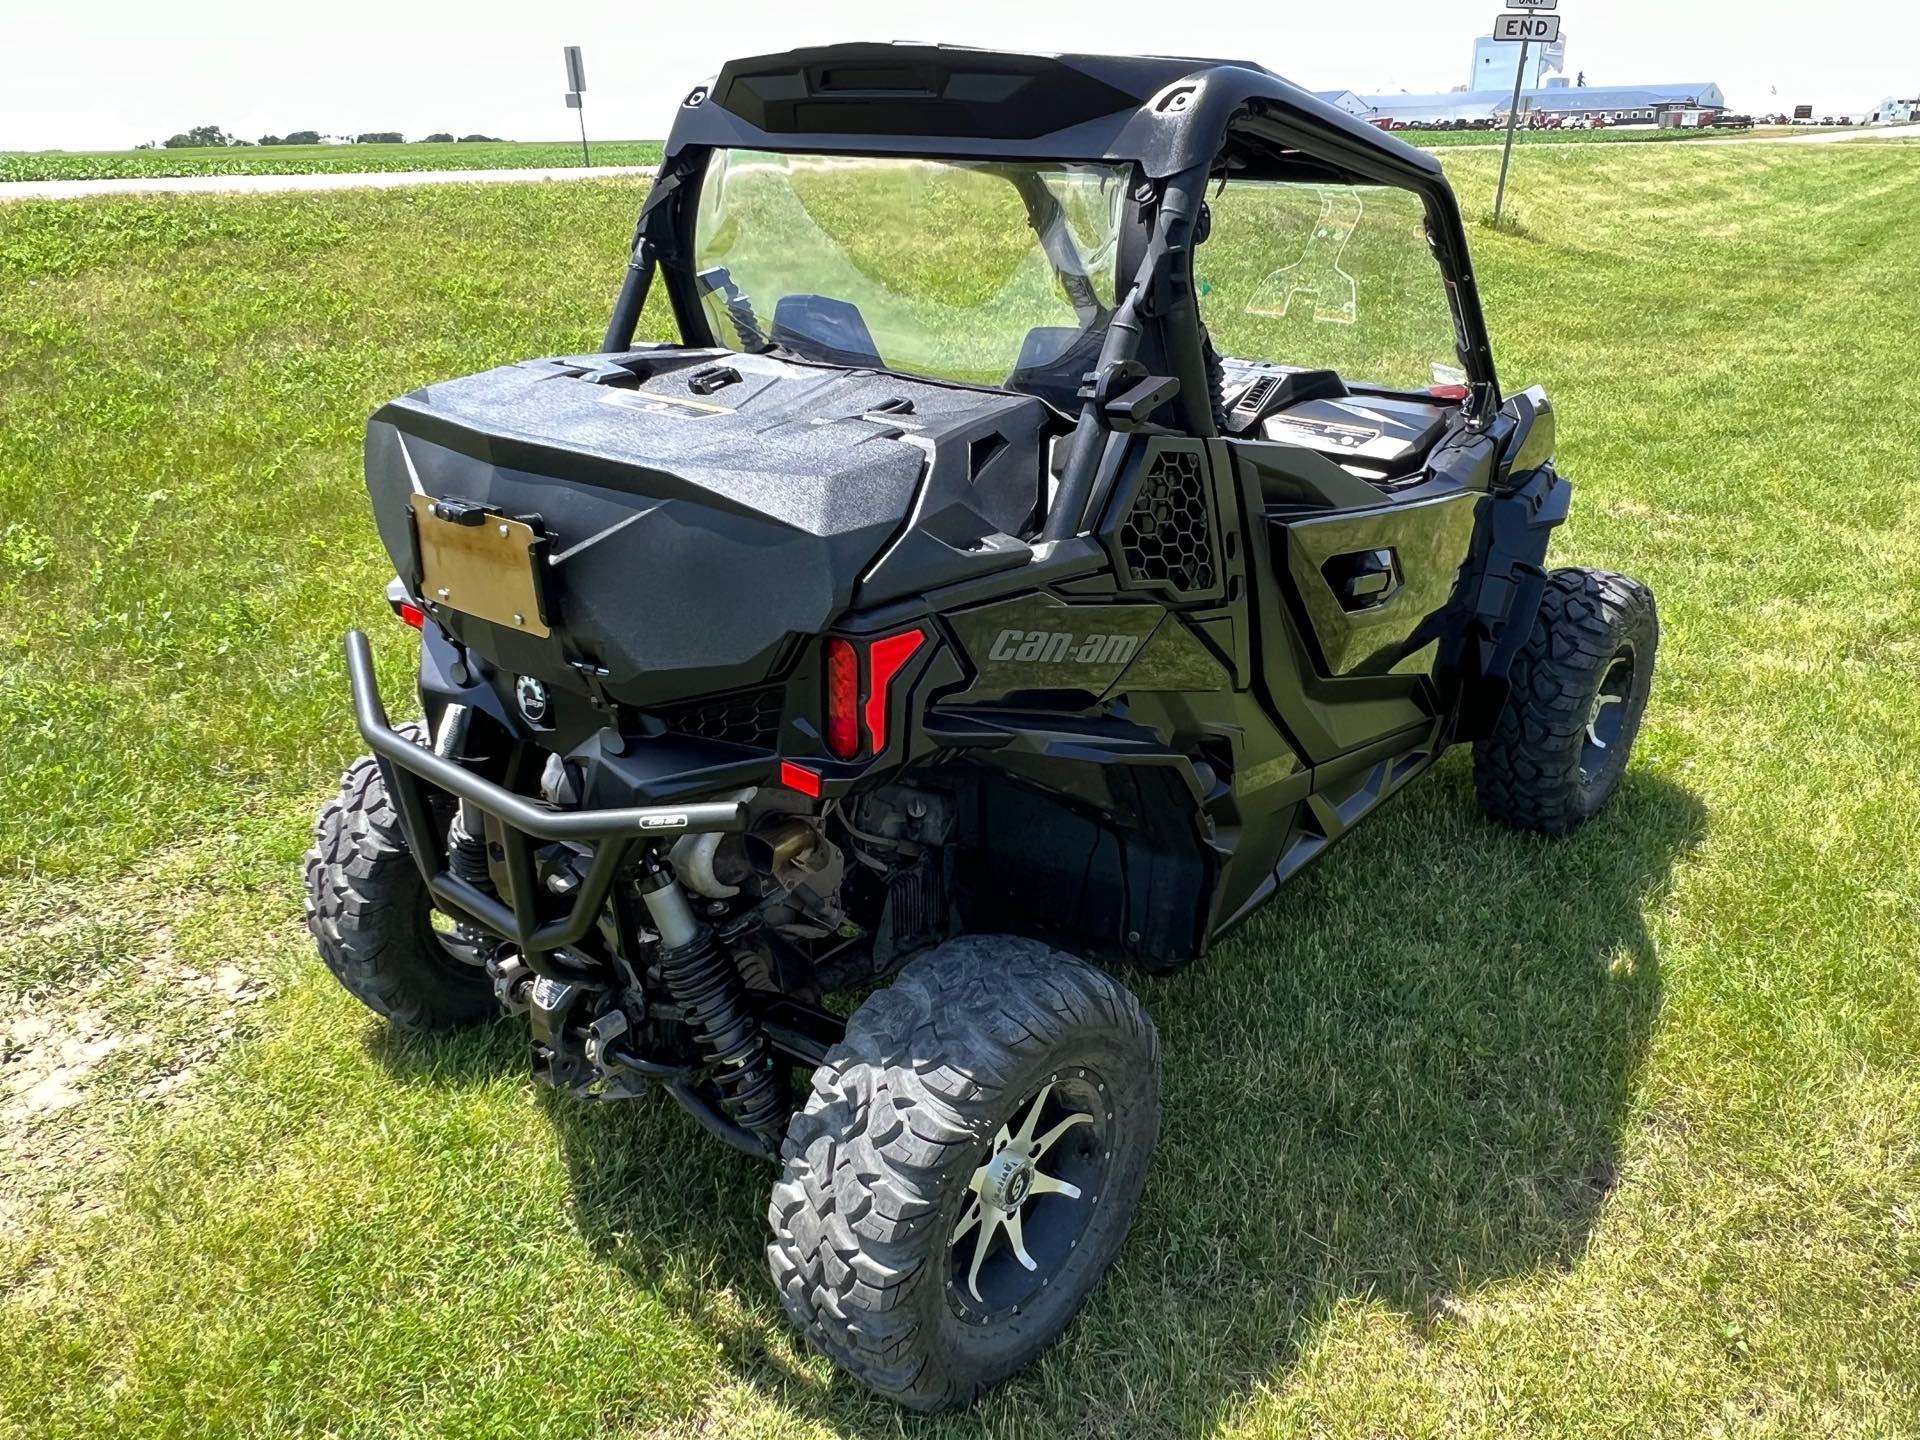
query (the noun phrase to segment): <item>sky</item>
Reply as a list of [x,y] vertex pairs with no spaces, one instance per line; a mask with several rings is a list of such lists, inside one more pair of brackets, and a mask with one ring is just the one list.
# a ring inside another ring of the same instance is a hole
[[[1501,0],[1170,0],[1063,5],[1030,0],[890,0],[736,0],[718,3],[577,6],[488,0],[335,0],[307,7],[237,0],[87,0],[84,4],[0,0],[0,150],[123,148],[207,123],[248,139],[295,130],[486,133],[512,139],[566,139],[578,132],[564,101],[563,45],[584,47],[588,133],[604,138],[661,138],[680,98],[729,57],[846,40],[932,40],[1005,49],[1194,54],[1253,60],[1311,89],[1441,92],[1467,82],[1474,37],[1490,31]],[[1569,71],[1584,70],[1590,84],[1718,82],[1733,109],[1760,113],[1808,102],[1820,113],[1865,112],[1889,96],[1920,96],[1920,5],[1913,0],[1860,0],[1818,8],[1803,0],[1560,0]]]

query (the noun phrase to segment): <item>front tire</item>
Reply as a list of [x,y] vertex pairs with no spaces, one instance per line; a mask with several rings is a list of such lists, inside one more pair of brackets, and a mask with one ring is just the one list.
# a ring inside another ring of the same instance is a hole
[[484,942],[464,929],[438,929],[431,899],[404,836],[376,760],[363,756],[344,773],[339,794],[322,809],[315,826],[315,844],[305,858],[306,921],[324,963],[346,989],[370,1009],[404,1031],[453,1031],[496,1015],[499,1009],[485,965]]
[[1490,735],[1475,744],[1475,777],[1478,799],[1488,815],[1513,827],[1557,835],[1567,834],[1597,814],[1620,784],[1649,698],[1659,637],[1657,610],[1652,590],[1634,578],[1602,570],[1560,569],[1550,575],[1531,634],[1513,661],[1508,699]]
[[1159,1130],[1160,1066],[1157,1037],[1138,1000],[1108,975],[1035,941],[982,935],[952,940],[911,963],[892,986],[871,996],[851,1018],[845,1038],[815,1071],[810,1099],[791,1123],[770,1208],[769,1261],[787,1311],[813,1345],[872,1388],[912,1410],[931,1411],[959,1406],[1018,1369],[1058,1337],[1113,1260],[1130,1226]]

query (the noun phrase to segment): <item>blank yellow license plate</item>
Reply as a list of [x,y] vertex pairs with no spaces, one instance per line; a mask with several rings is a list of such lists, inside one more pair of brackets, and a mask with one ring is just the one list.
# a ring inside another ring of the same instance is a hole
[[440,518],[433,511],[434,497],[417,493],[411,496],[421,565],[421,586],[424,598],[466,614],[539,637],[551,634],[542,618],[537,573],[542,537],[527,523],[488,513],[480,524],[461,524]]

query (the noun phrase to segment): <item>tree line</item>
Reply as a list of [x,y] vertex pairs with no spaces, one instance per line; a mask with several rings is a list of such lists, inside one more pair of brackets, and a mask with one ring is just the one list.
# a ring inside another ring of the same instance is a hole
[[[402,132],[364,132],[354,136],[328,135],[312,130],[293,131],[284,136],[264,135],[253,141],[227,134],[218,126],[204,125],[176,134],[159,143],[148,142],[136,147],[142,149],[220,148],[240,146],[315,145],[333,141],[361,144],[393,144],[406,143]],[[455,137],[451,132],[437,132],[424,137],[423,143],[498,143],[499,138],[477,133]]]

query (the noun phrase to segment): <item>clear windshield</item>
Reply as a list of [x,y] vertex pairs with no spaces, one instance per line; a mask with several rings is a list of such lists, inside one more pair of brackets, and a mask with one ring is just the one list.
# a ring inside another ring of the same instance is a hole
[[772,349],[804,359],[880,367],[971,384],[1002,385],[1031,374],[1073,371],[1072,384],[1089,368],[1115,304],[1116,237],[1125,190],[1123,169],[1106,165],[952,162],[902,158],[800,156],[736,150],[714,153],[699,198],[695,247],[702,303],[717,341],[745,352]]
[[1443,275],[1427,241],[1424,204],[1411,192],[1381,187],[1230,180],[1209,197],[1213,230],[1194,260],[1199,307],[1217,350],[1240,358],[1335,370],[1348,380],[1408,390],[1461,381],[1452,313]]

